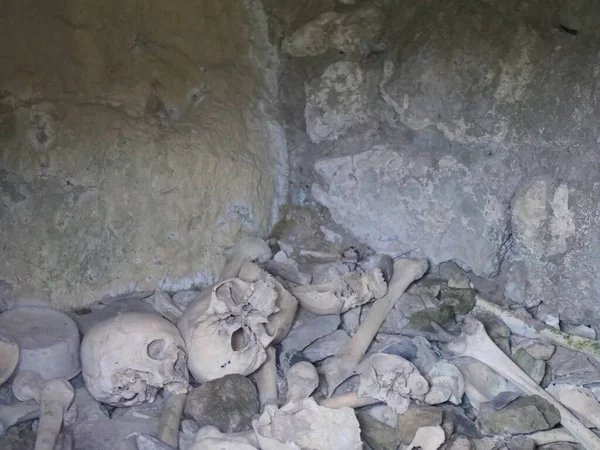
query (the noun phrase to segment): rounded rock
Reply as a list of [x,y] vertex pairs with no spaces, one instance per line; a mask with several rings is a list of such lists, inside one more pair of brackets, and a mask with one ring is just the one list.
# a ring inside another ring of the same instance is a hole
[[43,379],[48,380],[56,378],[71,379],[80,373],[81,369],[79,353],[80,347],[80,337],[78,328],[74,321],[62,312],[42,307],[22,307],[0,314],[0,329],[4,335],[15,341],[20,349],[19,363],[15,371],[16,374],[26,370],[34,371],[40,374]]
[[210,425],[216,427],[223,433],[232,433],[251,429],[253,416],[259,412],[259,402],[257,390],[253,383],[243,376],[236,374],[231,374],[215,380],[210,381],[191,391],[188,396],[185,408],[185,415],[194,419],[200,428]]

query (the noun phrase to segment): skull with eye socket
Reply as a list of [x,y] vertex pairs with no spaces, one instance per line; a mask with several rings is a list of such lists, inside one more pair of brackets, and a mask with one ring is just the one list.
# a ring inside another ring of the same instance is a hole
[[178,394],[186,393],[189,388],[189,376],[184,342],[176,326],[157,314],[130,312],[120,314],[96,325],[85,335],[81,345],[82,372],[86,386],[93,397],[98,401],[115,406],[130,406],[154,401],[159,390],[163,388],[170,392]]
[[[178,326],[185,341],[189,356],[188,367],[194,378],[200,382],[206,382],[231,374],[248,375],[258,369],[266,360],[266,347],[275,340],[284,336],[292,322],[297,302],[270,277],[258,277],[250,282],[236,277],[216,284],[194,303],[190,305],[180,320]],[[290,304],[287,295],[294,300]]]

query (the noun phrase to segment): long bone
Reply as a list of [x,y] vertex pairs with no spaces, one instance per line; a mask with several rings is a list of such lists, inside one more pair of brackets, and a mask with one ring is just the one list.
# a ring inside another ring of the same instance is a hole
[[578,442],[588,450],[600,450],[600,438],[591,431],[557,400],[545,391],[503,352],[497,347],[487,334],[482,323],[477,320],[467,317],[464,323],[463,331],[459,337],[448,345],[448,350],[459,356],[467,356],[475,359],[485,364],[519,388],[525,393],[531,395],[537,395],[543,398],[553,405],[561,414],[561,423],[572,435]]
[[45,382],[37,372],[29,371],[23,371],[18,374],[13,383],[13,392],[20,401],[35,400],[40,406],[40,417],[34,450],[54,450],[62,425],[64,416],[74,399],[74,391],[69,382],[63,379],[53,379]]
[[476,295],[476,307],[494,315],[504,322],[510,329],[514,333],[521,336],[534,339],[539,339],[550,343],[559,346],[583,353],[592,357],[600,363],[600,341],[590,339],[570,334],[553,328],[534,318],[524,318],[518,316],[512,312],[484,299],[480,295]]
[[174,448],[177,448],[179,444],[179,429],[183,411],[187,397],[187,393],[183,394],[172,392],[165,392],[165,403],[161,415],[157,434],[157,438],[162,442]]
[[357,329],[350,342],[337,354],[325,362],[321,368],[326,380],[329,395],[331,395],[337,386],[350,376],[364,355],[388,315],[398,300],[409,286],[415,281],[423,276],[427,270],[428,264],[426,260],[399,259],[394,265],[394,272],[390,281],[387,294],[383,297],[375,301],[365,320]]

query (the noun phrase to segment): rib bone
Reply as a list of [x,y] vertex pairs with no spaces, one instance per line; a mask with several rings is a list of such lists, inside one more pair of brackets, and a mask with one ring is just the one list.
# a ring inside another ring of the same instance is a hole
[[482,323],[472,318],[466,318],[461,336],[447,346],[449,350],[458,355],[472,357],[487,365],[519,388],[525,393],[531,395],[537,395],[543,398],[553,405],[561,413],[561,423],[572,435],[578,442],[588,450],[600,450],[600,438],[581,423],[572,413],[553,397],[541,388],[519,367],[503,352],[496,346],[486,333]]

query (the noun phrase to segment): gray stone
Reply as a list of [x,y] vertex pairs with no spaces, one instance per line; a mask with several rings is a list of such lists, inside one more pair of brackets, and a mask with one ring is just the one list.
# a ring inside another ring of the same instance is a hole
[[600,382],[600,371],[587,355],[560,347],[557,347],[555,352],[551,358],[547,361],[547,374],[550,382],[554,384],[568,384],[586,386],[584,385]]
[[283,51],[293,56],[301,57],[317,55],[333,49],[346,53],[368,53],[370,45],[379,35],[383,26],[384,18],[382,12],[374,8],[362,8],[343,13],[329,12],[322,14],[299,28],[282,42]]
[[209,425],[215,426],[223,433],[229,433],[250,430],[253,416],[259,412],[259,403],[257,389],[251,381],[241,375],[233,374],[206,383],[199,387],[192,390],[188,395],[184,411],[185,415],[192,418],[200,428]]
[[491,401],[482,403],[478,416],[483,434],[488,435],[515,434],[523,434],[550,429],[560,422],[560,413],[551,404],[541,397],[535,396],[524,396],[510,403],[504,408],[500,410],[495,410]]
[[[322,159],[316,163],[315,170],[324,180],[325,185],[313,184],[312,193],[316,200],[328,208],[337,222],[346,226],[359,238],[376,251],[400,254],[416,250],[430,258],[434,265],[453,259],[462,267],[478,274],[488,275],[497,271],[501,256],[500,250],[507,235],[508,219],[506,201],[488,181],[489,177],[480,170],[471,169],[450,153],[434,158],[423,155],[413,155],[410,150],[381,145],[357,155]],[[379,214],[372,214],[375,209]]]
[[402,443],[406,445],[410,444],[419,428],[427,426],[438,426],[442,424],[443,418],[443,409],[436,407],[411,407],[408,411],[398,416],[398,422],[397,429],[398,435]]
[[451,405],[442,405],[443,413],[443,419],[442,428],[451,428],[445,424],[452,424],[452,432],[471,438],[478,438],[482,436],[476,423],[468,416],[463,408]]
[[552,443],[537,447],[537,450],[585,450],[583,446],[575,443],[563,442],[555,442],[557,443]]
[[334,355],[340,351],[351,339],[349,335],[343,330],[335,330],[334,332],[317,340],[305,348],[302,353],[303,353],[309,362],[317,362]]
[[508,450],[536,450],[537,446],[534,440],[526,437],[527,436],[513,436],[506,439],[504,443]]
[[523,348],[534,358],[546,361],[550,359],[556,350],[555,346],[549,343],[540,340],[523,338],[516,336],[511,336],[511,344],[513,355],[518,349]]
[[385,424],[375,419],[368,414],[360,411],[356,414],[360,427],[362,440],[373,449],[382,450],[397,450],[401,443],[401,441],[396,429]]
[[524,348],[519,348],[512,356],[512,358],[517,365],[524,371],[538,384],[540,384],[545,375],[546,367],[546,363],[542,360],[536,359],[531,356]]
[[173,302],[177,307],[183,311],[185,311],[188,305],[193,302],[201,298],[202,292],[198,290],[185,290],[177,292],[173,296]]
[[594,328],[584,325],[576,325],[578,326],[568,324],[564,324],[561,328],[564,332],[574,335],[582,337],[593,340],[596,340],[596,331]]
[[339,326],[341,322],[339,315],[326,315],[322,316],[313,316],[314,318],[296,327],[296,325],[281,343],[281,346],[284,352],[301,351],[313,342],[320,338],[329,334],[336,330]]
[[596,324],[600,319],[600,308],[595,300],[600,294],[600,284],[591,281],[596,279],[595,275],[600,269],[600,258],[597,248],[589,243],[600,240],[600,209],[596,200],[600,194],[600,185],[591,181],[566,181],[549,177],[539,177],[530,181],[519,190],[512,204],[512,225],[515,241],[513,249],[520,261],[514,264],[515,270],[526,274],[525,281],[518,286],[526,293],[527,297],[543,302],[560,315],[560,319],[577,324]]
[[179,444],[179,450],[190,450],[193,445],[195,441],[195,436],[199,428],[197,424],[192,420],[188,419],[182,420],[180,425]]
[[520,392],[506,391],[501,393],[496,396],[490,401],[491,405],[494,410],[500,410],[504,408],[517,399],[521,396]]
[[342,314],[341,315],[341,326],[343,330],[347,332],[351,336],[353,336],[356,329],[360,323],[361,311],[361,305],[351,309]]
[[101,309],[97,309],[85,314],[72,314],[70,315],[76,323],[81,334],[84,335],[95,325],[120,313],[127,312],[142,312],[155,313],[154,308],[140,299],[134,298],[123,298],[110,303]]
[[359,64],[349,61],[343,61],[334,63],[327,67],[320,77],[306,84],[306,98],[305,116],[307,132],[311,140],[316,143],[325,140],[334,140],[345,133],[352,127],[365,122],[367,118],[368,87],[366,75]]
[[471,440],[464,436],[459,435],[455,435],[450,438],[447,445],[446,450],[474,450],[474,445]]

